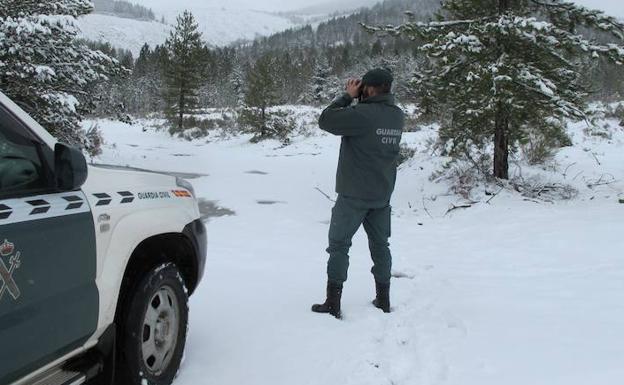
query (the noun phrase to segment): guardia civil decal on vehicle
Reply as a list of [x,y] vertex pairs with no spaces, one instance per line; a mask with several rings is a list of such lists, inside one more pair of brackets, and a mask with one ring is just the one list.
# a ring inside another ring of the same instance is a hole
[[21,253],[15,249],[15,245],[7,240],[5,240],[0,246],[0,300],[1,302],[6,292],[15,300],[19,298],[21,294],[18,284],[14,280],[13,275],[16,270],[20,268],[21,262]]
[[44,219],[64,216],[73,214],[89,212],[90,209],[85,196],[82,192],[74,192],[70,193],[43,195],[25,198],[11,199],[5,200],[0,202],[0,225],[12,224],[34,220]]
[[[135,193],[130,191],[122,191],[114,193],[106,192],[96,193],[92,194],[93,197],[92,202],[95,207],[109,206],[114,205],[124,205],[132,203],[136,203],[136,201],[147,201],[172,199],[173,197],[180,198],[193,198],[192,194],[186,190],[172,190],[170,191],[148,191]],[[2,212],[0,206],[0,216]]]

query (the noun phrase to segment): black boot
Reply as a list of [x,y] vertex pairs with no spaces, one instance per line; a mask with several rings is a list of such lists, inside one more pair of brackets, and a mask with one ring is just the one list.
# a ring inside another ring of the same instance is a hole
[[311,310],[316,313],[328,313],[339,319],[341,318],[341,298],[343,286],[339,284],[328,282],[327,287],[327,298],[324,304],[317,304],[313,305]]
[[385,313],[391,313],[390,306],[390,297],[389,299],[390,283],[384,284],[376,282],[376,299],[372,301],[374,306],[380,309]]

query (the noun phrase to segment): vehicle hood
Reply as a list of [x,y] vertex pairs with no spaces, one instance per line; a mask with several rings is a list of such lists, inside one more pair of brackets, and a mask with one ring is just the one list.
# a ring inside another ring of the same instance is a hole
[[89,175],[83,189],[91,192],[96,191],[125,191],[129,190],[140,191],[147,189],[162,188],[172,188],[176,186],[176,177],[146,170],[140,170],[127,167],[106,165],[89,165]]

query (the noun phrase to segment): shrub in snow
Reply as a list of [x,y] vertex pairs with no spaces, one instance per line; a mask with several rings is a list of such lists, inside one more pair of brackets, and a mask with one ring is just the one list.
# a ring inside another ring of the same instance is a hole
[[101,130],[97,124],[92,124],[89,129],[86,130],[85,139],[85,149],[93,158],[102,154],[102,146],[104,142]]
[[514,177],[508,182],[511,187],[525,197],[531,199],[552,202],[558,200],[570,200],[576,198],[578,195],[578,190],[572,186],[562,183],[554,183],[539,176],[536,175],[528,178],[520,176]]
[[[475,144],[484,147],[493,142],[493,175],[506,180],[509,176],[509,156],[519,143],[527,142],[537,128],[542,136],[550,135],[561,136],[561,128],[565,119],[586,119],[587,86],[583,82],[583,71],[588,60],[603,58],[618,64],[624,63],[624,25],[613,18],[567,1],[555,0],[444,0],[437,21],[426,23],[412,21],[397,27],[367,27],[373,31],[406,36],[418,42],[420,51],[426,54],[430,62],[424,70],[418,70],[413,85],[418,91],[425,107],[448,112],[450,118],[442,123],[441,136],[453,144],[453,154],[464,154],[465,147]],[[608,33],[617,43],[596,43],[577,32],[577,27]]]
[[80,123],[85,106],[89,105],[90,94],[86,90],[89,85],[95,82],[106,80],[110,75],[121,73],[122,68],[117,61],[99,51],[92,50],[76,40],[78,29],[76,17],[87,14],[92,11],[92,3],[87,0],[53,0],[49,1],[29,0],[0,0],[0,89],[29,113],[52,134],[62,141],[85,148],[89,146],[85,131],[80,128]]
[[400,147],[399,157],[398,162],[399,165],[404,163],[408,161],[413,158],[416,153],[416,149],[405,144],[401,144]]
[[552,159],[555,155],[558,148],[571,146],[572,142],[570,138],[565,132],[566,128],[559,120],[555,120],[549,125],[542,127],[532,127],[519,141],[519,146],[525,159],[529,165],[535,165],[542,164]]
[[250,141],[257,142],[267,139],[277,139],[288,145],[290,141],[289,136],[294,131],[297,126],[296,122],[287,111],[273,110],[262,111],[260,108],[244,108],[239,115],[239,124],[244,132],[254,133],[254,137]]
[[489,155],[480,153],[475,156],[465,156],[461,158],[452,159],[442,165],[441,169],[434,172],[429,179],[436,182],[445,181],[450,183],[450,191],[462,197],[467,200],[472,200],[473,196],[473,191],[480,186],[488,186],[493,185],[493,181],[488,172],[488,166],[491,162],[491,158]]
[[175,134],[188,140],[191,140],[206,137],[213,131],[217,130],[221,130],[221,134],[224,134],[236,125],[236,120],[233,114],[224,112],[217,114],[209,114],[206,116],[201,115],[189,116],[185,116],[183,125],[184,129],[182,131],[175,129],[170,131],[171,135]]
[[608,112],[607,113],[607,117],[612,118],[618,119],[619,123],[621,127],[624,127],[624,103],[617,103],[617,104],[610,108]]

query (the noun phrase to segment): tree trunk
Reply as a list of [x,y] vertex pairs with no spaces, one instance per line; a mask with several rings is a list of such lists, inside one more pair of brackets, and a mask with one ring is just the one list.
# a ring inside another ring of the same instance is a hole
[[510,0],[500,0],[498,1],[499,9],[499,14],[503,14],[509,9],[510,5]]
[[[509,141],[508,137],[509,129],[509,117],[503,106],[499,103],[496,112],[495,121],[494,144],[494,166],[493,170],[495,178],[505,179],[509,179],[509,166],[508,162],[509,154]],[[506,13],[510,7],[510,0],[498,0],[499,14],[501,15]],[[499,40],[498,45],[499,55],[503,55],[506,50],[505,44]]]
[[267,129],[266,124],[266,108],[264,105],[261,109],[261,123],[262,121],[261,130],[261,137],[264,138],[266,137],[266,133]]
[[494,176],[501,179],[509,179],[509,166],[508,162],[509,154],[509,142],[508,138],[509,122],[509,118],[503,108],[499,106],[496,114],[494,140]]
[[180,85],[179,105],[178,106],[179,110],[178,119],[178,128],[181,132],[183,129],[184,122],[183,121],[184,115],[186,108],[186,88],[184,82]]

